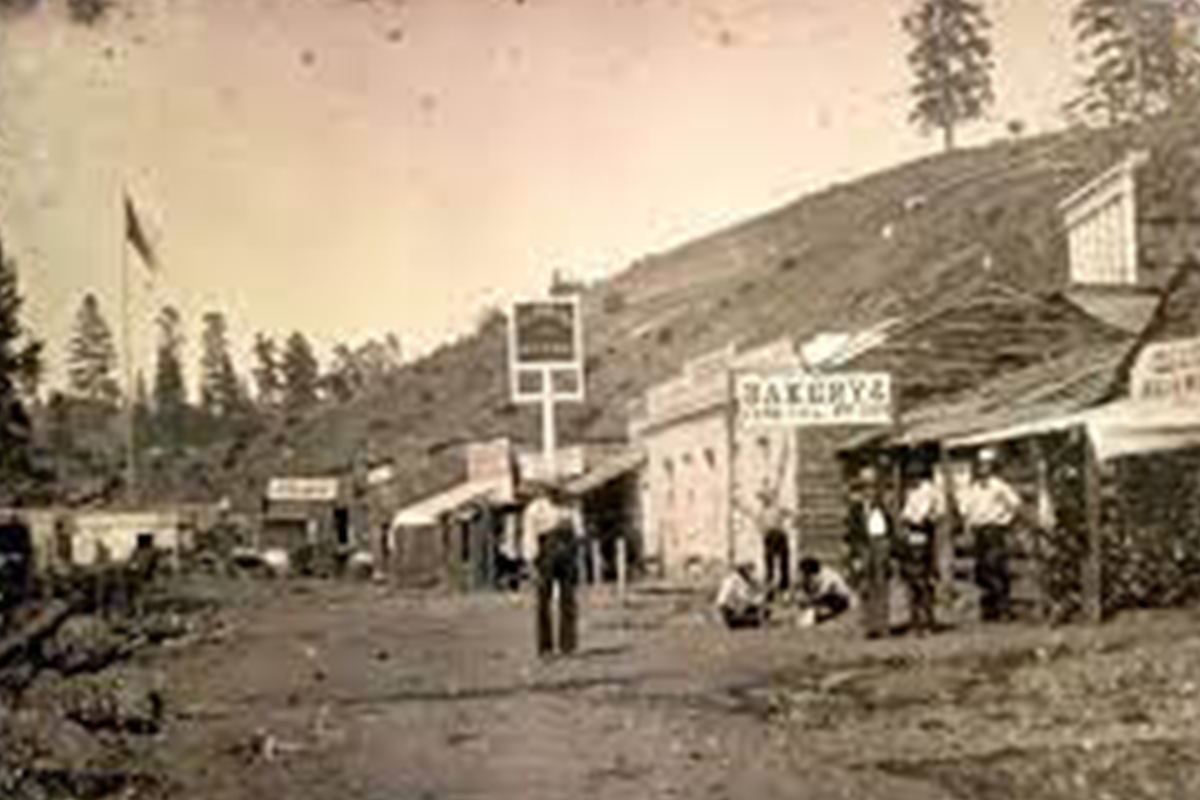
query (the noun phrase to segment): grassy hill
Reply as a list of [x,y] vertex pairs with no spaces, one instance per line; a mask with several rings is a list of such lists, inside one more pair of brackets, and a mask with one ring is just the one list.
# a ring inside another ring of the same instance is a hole
[[[1065,244],[1056,204],[1066,194],[1111,163],[1132,143],[1190,143],[1192,125],[1154,126],[1144,131],[1074,131],[930,157],[810,195],[775,211],[666,252],[649,255],[609,279],[587,288],[584,295],[589,401],[564,413],[565,439],[620,437],[624,434],[628,403],[648,386],[678,369],[684,360],[734,341],[746,346],[786,335],[803,338],[820,331],[845,329],[905,313],[924,296],[966,271],[983,268],[1033,290],[1049,290],[1061,284],[1065,268]],[[282,424],[238,448],[214,454],[206,469],[212,486],[232,487],[236,496],[248,501],[271,473],[323,473],[345,469],[369,442],[373,453],[397,459],[406,496],[418,496],[453,481],[458,468],[446,447],[457,441],[504,434],[537,443],[537,410],[508,403],[503,317],[493,315],[476,331],[407,366],[386,386],[343,405],[322,407],[303,419]]]

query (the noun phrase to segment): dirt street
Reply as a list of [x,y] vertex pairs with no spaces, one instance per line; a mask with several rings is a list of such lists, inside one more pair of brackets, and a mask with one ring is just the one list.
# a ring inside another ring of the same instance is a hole
[[365,585],[243,582],[213,587],[228,599],[222,628],[204,644],[154,656],[170,682],[170,721],[156,758],[169,773],[174,796],[226,800],[274,798],[805,798],[1190,798],[1200,794],[1200,613],[1176,612],[1126,616],[1100,629],[1035,627],[966,628],[923,639],[860,640],[852,626],[729,633],[709,619],[701,597],[639,591],[623,609],[599,591],[584,602],[583,651],[576,657],[544,663],[533,656],[529,599],[521,596],[426,597]]

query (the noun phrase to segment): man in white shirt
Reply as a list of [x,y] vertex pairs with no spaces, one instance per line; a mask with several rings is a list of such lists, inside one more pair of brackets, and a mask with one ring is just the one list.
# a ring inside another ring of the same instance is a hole
[[750,564],[739,564],[731,570],[722,581],[717,594],[715,605],[726,625],[731,629],[762,626],[766,621],[769,613],[763,592],[755,585]]
[[856,605],[856,599],[845,578],[835,570],[812,557],[806,557],[800,561],[800,584],[806,604],[815,611],[815,621],[819,623],[829,620],[842,614]]
[[[556,649],[565,654],[573,653],[577,646],[577,615],[576,587],[578,580],[576,534],[571,516],[566,506],[566,499],[553,489],[546,488],[524,509],[523,530],[532,536],[535,548],[534,564],[535,574],[537,647],[539,655],[546,656],[552,654]],[[558,596],[557,632],[554,624],[553,601]]]
[[964,524],[973,537],[975,544],[975,579],[981,591],[981,615],[984,621],[997,621],[1011,617],[1011,592],[1010,545],[1012,529],[1022,509],[1022,502],[1019,495],[997,472],[998,453],[993,448],[984,448],[978,455],[974,478],[963,494],[961,509]]
[[910,627],[916,632],[928,632],[935,628],[934,608],[936,559],[935,554],[935,539],[937,524],[945,516],[946,504],[943,492],[933,479],[932,468],[926,460],[920,459],[909,464],[909,475],[915,482],[907,495],[902,513],[903,533],[896,545],[896,553],[901,575],[909,591]]

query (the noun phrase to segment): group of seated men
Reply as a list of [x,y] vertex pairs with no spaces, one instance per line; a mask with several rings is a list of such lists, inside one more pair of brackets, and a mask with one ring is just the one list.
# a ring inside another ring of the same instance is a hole
[[795,592],[787,595],[776,586],[762,586],[754,578],[752,565],[744,563],[736,565],[722,580],[716,599],[716,608],[726,625],[732,629],[763,626],[769,621],[772,607],[792,604],[800,611],[802,620],[817,624],[833,619],[854,607],[857,601],[845,578],[837,571],[813,557],[805,557],[799,563],[799,584]]

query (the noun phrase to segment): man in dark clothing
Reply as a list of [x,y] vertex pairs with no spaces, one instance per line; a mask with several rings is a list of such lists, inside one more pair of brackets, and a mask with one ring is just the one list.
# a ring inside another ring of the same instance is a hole
[[[537,551],[534,559],[536,600],[536,633],[538,654],[545,656],[557,651],[569,655],[577,649],[578,612],[576,598],[576,588],[578,581],[578,556],[576,534],[572,523],[559,498],[547,494],[534,501],[526,511],[526,522],[535,537]],[[555,631],[553,606],[555,594],[558,600],[557,636]]]
[[851,500],[847,522],[847,537],[852,571],[857,574],[858,589],[863,601],[862,617],[865,632],[868,638],[877,638],[886,634],[890,627],[889,589],[892,522],[882,501],[878,478],[874,468],[866,467],[860,474]]

